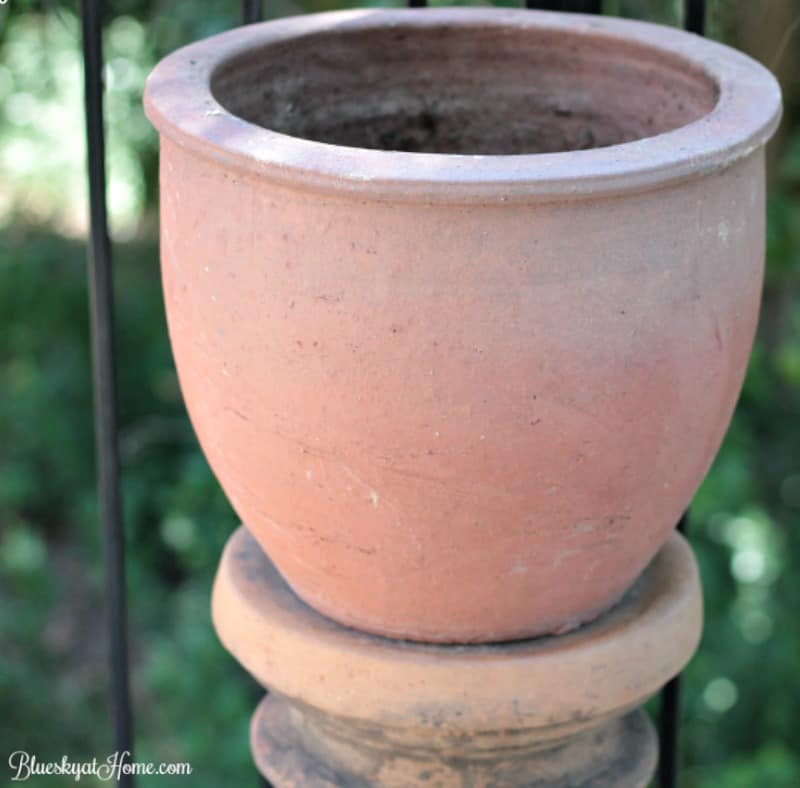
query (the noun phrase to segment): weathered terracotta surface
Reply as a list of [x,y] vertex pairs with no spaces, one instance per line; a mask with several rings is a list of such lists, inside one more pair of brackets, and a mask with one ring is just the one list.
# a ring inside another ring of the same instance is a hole
[[567,737],[541,743],[537,731],[499,732],[493,735],[465,736],[449,747],[438,735],[403,735],[387,729],[327,715],[272,694],[262,700],[251,722],[251,747],[258,770],[277,788],[643,788],[649,785],[657,762],[656,737],[648,717],[641,709],[607,720]]
[[683,668],[698,644],[702,625],[702,608],[697,568],[686,542],[675,533],[618,605],[592,623],[566,635],[502,644],[462,646],[412,644],[354,632],[316,613],[294,595],[244,527],[228,542],[215,583],[212,604],[214,624],[225,647],[271,692],[254,715],[251,742],[257,765],[273,784],[282,788],[331,788],[335,786],[475,788],[529,786],[579,786],[632,788],[647,785],[656,761],[656,740],[646,716],[634,709]]
[[391,636],[432,641],[493,641],[567,630],[607,609],[627,589],[665,540],[709,467],[728,423],[740,387],[757,319],[764,246],[763,145],[779,120],[779,88],[765,69],[735,51],[675,30],[627,21],[498,9],[430,9],[415,11],[360,11],[294,18],[237,30],[179,50],[158,65],[147,84],[146,111],[161,133],[162,255],[166,307],[182,390],[203,449],[236,510],[295,591],[312,606],[344,624]]

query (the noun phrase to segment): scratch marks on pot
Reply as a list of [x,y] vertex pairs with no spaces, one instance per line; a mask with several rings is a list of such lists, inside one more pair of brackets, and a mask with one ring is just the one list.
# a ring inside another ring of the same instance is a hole
[[[249,423],[250,419],[243,413],[235,408],[229,406],[225,406],[224,410],[236,416],[240,419],[244,421]],[[224,370],[225,374],[230,374],[225,370]]]
[[342,462],[341,467],[349,478],[350,478],[359,485],[367,489],[371,489],[369,485],[360,477],[353,471],[351,467],[343,463]]
[[553,568],[559,568],[563,562],[580,554],[582,550],[578,548],[570,548],[559,551],[556,555],[553,562]]
[[582,534],[591,533],[595,530],[598,524],[596,521],[583,521],[573,524],[573,531],[578,534]]
[[516,575],[527,574],[528,570],[527,565],[520,560],[517,560],[512,567],[510,571],[510,575]]
[[[281,524],[260,509],[259,514],[263,522],[273,530],[283,534],[293,535],[299,532],[306,533],[317,543],[333,545],[365,555],[372,555],[377,552],[377,548],[358,545],[344,539],[337,533],[327,534],[320,533],[314,526],[293,522],[287,525]],[[297,555],[293,555],[293,560],[297,560]],[[310,565],[310,568],[316,568]]]
[[353,471],[351,467],[343,463],[342,462],[341,467],[347,476],[359,486],[367,491],[371,503],[374,508],[378,507],[380,498],[376,490]]
[[712,316],[714,328],[714,334],[717,350],[722,351],[724,346],[720,323],[718,316],[714,313],[712,313]]
[[605,432],[611,432],[612,428],[597,414],[579,404],[573,397],[554,397],[549,400],[549,406],[561,409],[568,412],[574,416],[576,414],[582,417],[595,428],[598,428]]
[[260,514],[264,522],[272,529],[279,532],[284,533],[290,533],[296,529],[284,526],[266,514],[262,510]]

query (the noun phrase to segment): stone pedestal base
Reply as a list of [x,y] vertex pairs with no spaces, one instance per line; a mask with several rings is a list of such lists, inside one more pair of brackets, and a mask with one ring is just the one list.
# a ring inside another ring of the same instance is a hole
[[229,539],[213,592],[213,620],[223,644],[270,692],[253,715],[251,745],[258,768],[277,788],[414,788],[418,786],[474,788],[646,786],[656,767],[657,741],[649,720],[637,707],[683,667],[696,647],[701,632],[701,594],[695,561],[686,542],[675,533],[618,605],[592,623],[562,636],[482,646],[430,645],[390,640],[347,629],[314,612],[293,594],[244,527]]

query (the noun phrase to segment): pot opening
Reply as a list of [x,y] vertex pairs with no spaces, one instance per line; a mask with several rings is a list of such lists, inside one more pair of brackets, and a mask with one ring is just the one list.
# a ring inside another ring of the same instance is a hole
[[543,29],[493,25],[446,25],[426,27],[398,25],[312,34],[250,50],[223,63],[212,75],[211,88],[216,100],[230,112],[254,124],[295,137],[336,145],[392,151],[484,155],[549,153],[605,147],[657,135],[695,121],[713,110],[720,92],[714,80],[696,64],[662,50],[607,37]]

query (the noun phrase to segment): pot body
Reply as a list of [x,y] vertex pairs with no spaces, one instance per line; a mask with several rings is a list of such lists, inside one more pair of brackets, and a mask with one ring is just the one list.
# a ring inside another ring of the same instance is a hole
[[757,320],[764,244],[763,156],[757,153],[724,171],[633,196],[551,203],[454,206],[362,201],[285,188],[227,168],[162,140],[162,258],[166,308],[181,386],[202,447],[235,509],[300,596],[325,614],[356,627],[395,636],[439,640],[508,639],[570,627],[606,609],[630,585],[669,534],[705,474],[726,430],[742,381]]
[[[693,129],[654,137],[654,148],[626,145],[552,158],[501,156],[492,184],[472,190],[470,168],[495,166],[485,157],[456,156],[466,175],[451,194],[440,182],[429,193],[419,177],[409,188],[375,188],[357,173],[361,156],[384,165],[379,153],[314,144],[307,170],[338,150],[357,178],[296,179],[284,160],[249,166],[246,159],[263,129],[220,116],[219,108],[177,126],[163,119],[189,86],[198,84],[200,49],[151,84],[149,114],[161,128],[162,270],[170,334],[182,390],[202,448],[234,508],[295,592],[313,608],[346,625],[387,636],[434,642],[490,642],[567,631],[614,605],[664,543],[710,466],[729,422],[741,386],[757,321],[764,254],[764,138],[715,162],[702,158],[702,145],[737,126],[737,117],[699,126],[698,156],[683,155],[680,177],[670,177],[671,145],[691,145]],[[517,162],[566,168],[577,188],[539,189],[535,180],[503,186]],[[605,188],[580,187],[581,168],[627,160],[645,161],[627,183],[624,167]],[[450,166],[450,158],[386,153],[427,171]],[[642,176],[651,149],[661,157],[659,178]],[[423,25],[458,12],[448,9],[408,17]],[[296,143],[274,135],[261,141],[292,152]],[[502,19],[531,24],[527,12],[504,12]],[[692,47],[721,47],[676,33]],[[490,19],[486,11],[472,10],[458,19]],[[581,25],[567,14],[557,25]]]

